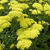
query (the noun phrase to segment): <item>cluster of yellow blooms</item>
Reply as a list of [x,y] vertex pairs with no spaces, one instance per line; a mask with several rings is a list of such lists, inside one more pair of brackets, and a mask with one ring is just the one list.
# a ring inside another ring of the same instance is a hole
[[8,0],[0,0],[1,5],[2,4],[8,2]]
[[43,25],[44,24],[50,25],[49,23],[44,21],[44,20],[40,21],[38,23]]
[[7,2],[7,0],[1,0],[0,3],[0,10],[3,10],[4,8],[2,4]]
[[10,23],[6,20],[0,20],[0,32],[2,32],[4,28],[11,26],[10,25]]
[[23,3],[19,3],[16,1],[12,1],[7,5],[10,5],[9,9],[12,9],[12,11],[19,11],[17,12],[22,11],[23,11],[23,10],[28,8],[29,6],[27,4]]
[[[11,7],[8,8],[15,12],[14,15],[15,13],[17,17],[23,17],[27,15],[22,13],[25,8],[26,10],[29,6],[27,4],[23,3],[22,4],[17,2],[18,1],[11,1],[11,2],[7,4]],[[17,14],[17,12],[18,12],[18,13]]]
[[[7,4],[10,5],[9,9],[12,9],[8,14],[4,16],[0,16],[0,32],[2,32],[4,28],[9,27],[11,24],[10,23],[15,16],[16,18],[16,16],[21,18],[23,15],[23,17],[28,15],[22,13],[23,10],[29,7],[27,4],[23,3],[24,4],[19,3],[16,1],[12,1],[9,3]],[[1,2],[6,3],[4,1]],[[1,7],[0,5],[1,9],[3,8]],[[18,12],[18,13],[17,14],[17,12]]]
[[[19,36],[17,40],[24,38],[33,38],[33,39],[38,36],[39,33],[40,35],[39,31],[41,31],[43,27],[41,26],[43,25],[38,24],[34,24],[29,28],[28,29],[20,28],[17,32],[18,37]],[[37,28],[37,26],[38,26],[38,27]],[[36,34],[38,35],[35,35]],[[23,36],[22,37],[22,35],[23,35]]]
[[2,32],[4,28],[9,27],[11,24],[10,23],[12,20],[16,15],[15,11],[10,11],[7,15],[3,16],[0,16],[0,32]]
[[50,6],[47,2],[44,6],[44,11],[46,15],[47,13],[50,17]]
[[11,43],[10,48],[12,48],[16,45],[14,44],[12,44]]
[[[29,18],[29,16],[26,14],[23,13],[23,10],[29,8],[28,4],[25,3],[19,3],[17,1],[13,0],[13,1],[10,1],[10,3],[7,4],[9,5],[9,8],[11,11],[8,14],[4,16],[0,16],[0,32],[2,32],[4,28],[9,27],[12,24],[10,23],[14,17],[17,17],[17,20],[19,23],[21,27],[19,30],[17,30],[17,35],[18,35],[18,38],[17,38],[18,42],[16,46],[16,47],[21,49],[24,50],[26,48],[28,49],[31,45],[32,44],[32,41],[28,39],[34,39],[35,37],[38,37],[39,34],[40,34],[40,32],[43,29],[43,26],[40,24],[37,23],[36,21],[33,20],[33,19]],[[43,11],[43,8],[42,5],[38,3],[35,3],[33,5],[34,8],[37,8],[38,13],[40,13],[41,11]],[[8,0],[1,0],[1,2],[0,3],[6,3]],[[12,48],[12,46],[14,47],[14,44],[13,45],[12,44],[10,48]],[[2,7],[1,5],[0,7]],[[41,7],[39,8],[39,7]],[[31,26],[29,27],[29,26]],[[2,8],[1,8],[2,9]],[[35,11],[35,10],[34,10]],[[46,11],[46,10],[45,10]],[[35,12],[34,12],[35,13]]]
[[23,48],[27,48],[28,49],[31,45],[32,44],[31,40],[25,39],[21,39],[17,44],[17,48],[19,48],[23,50],[25,49]]
[[[19,40],[17,44],[17,48],[21,48],[22,50],[24,50],[25,48],[29,48],[31,46],[32,43],[31,40],[29,40],[29,39],[34,39],[35,37],[38,37],[39,34],[40,34],[40,32],[43,28],[41,24],[37,24],[37,23],[35,23],[30,27],[25,29],[24,28],[20,28],[19,30],[17,30],[17,35],[18,35],[18,37],[17,40]],[[26,42],[25,41],[29,40],[28,43]],[[26,40],[26,39],[28,39]],[[23,40],[24,39],[24,40]],[[30,42],[29,42],[30,41]],[[26,43],[27,43],[27,44]],[[28,46],[28,47],[27,47]]]
[[[24,50],[26,47],[28,49],[31,45],[32,41],[31,43],[31,39],[30,41],[29,38],[32,39],[33,39],[39,35],[40,34],[39,30],[40,32],[43,28],[41,24],[37,24],[37,22],[36,22],[32,19],[27,17],[30,17],[26,14],[24,14],[22,13],[24,9],[25,9],[29,8],[28,4],[22,3],[23,4],[16,2],[18,1],[12,1],[7,5],[11,6],[8,8],[12,10],[10,11],[16,12],[12,14],[12,17],[15,13],[15,16],[19,17],[17,19],[17,21],[21,24],[19,25],[23,28],[19,28],[21,29],[17,30],[17,34],[18,36],[17,40],[19,40],[16,46],[16,47],[21,49]],[[26,29],[24,29],[31,25],[32,24],[33,24],[30,28]],[[13,44],[9,47],[12,48],[12,46],[15,46]],[[41,28],[36,27],[39,26]],[[28,43],[26,43],[27,40]]]
[[[24,18],[24,17],[28,17],[28,15],[27,14],[24,14],[22,13],[23,12],[23,10],[29,8],[28,4],[23,3],[21,4],[21,3],[19,3],[17,1],[11,1],[8,5],[10,5],[9,9],[11,9],[12,11],[17,12],[15,13],[18,18],[17,21],[19,22],[21,27],[28,27],[28,25],[31,25],[32,22],[34,21],[32,19],[29,19],[29,18]],[[17,13],[18,12],[18,13]]]
[[[4,28],[9,27],[11,25],[8,21],[7,18],[8,20],[8,15],[4,16],[0,16],[0,32],[2,32]],[[5,0],[1,0],[0,3],[0,10],[4,9],[5,8],[1,5],[7,1]]]
[[29,26],[33,23],[35,22],[36,23],[33,19],[27,18],[25,18],[21,19],[20,17],[20,26],[24,28],[25,28]]
[[33,9],[29,9],[29,11],[33,12],[31,13],[35,15],[43,13],[41,12],[44,11],[44,13],[50,16],[50,6],[46,1],[46,3],[42,5],[41,3],[35,3],[31,6],[37,9],[31,10]]
[[4,8],[2,4],[0,4],[0,10],[3,10]]

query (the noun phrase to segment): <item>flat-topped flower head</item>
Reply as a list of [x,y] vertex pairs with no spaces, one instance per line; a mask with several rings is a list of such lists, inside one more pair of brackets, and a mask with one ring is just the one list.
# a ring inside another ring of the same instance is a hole
[[35,3],[31,6],[35,8],[36,8],[41,11],[43,11],[43,8],[41,4],[39,3]]
[[26,48],[27,50],[31,45],[32,44],[31,40],[26,39],[22,39],[20,40],[19,40],[16,46],[19,50],[19,48],[23,50]]

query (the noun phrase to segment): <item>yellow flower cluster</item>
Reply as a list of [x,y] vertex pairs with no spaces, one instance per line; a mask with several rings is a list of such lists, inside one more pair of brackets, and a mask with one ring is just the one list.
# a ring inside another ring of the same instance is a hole
[[[19,48],[23,50],[26,48],[28,49],[31,45],[32,42],[31,42],[31,40],[29,40],[29,37],[30,39],[34,39],[35,37],[38,37],[39,34],[40,34],[40,31],[43,29],[42,25],[39,24],[37,24],[37,22],[34,21],[33,19],[27,17],[30,17],[27,14],[24,14],[22,13],[24,9],[26,9],[30,7],[26,4],[25,3],[22,3],[23,4],[19,3],[17,1],[12,1],[8,4],[10,6],[9,9],[11,9],[11,12],[10,12],[11,15],[9,15],[11,17],[11,16],[14,17],[15,16],[16,17],[16,16],[18,17],[17,20],[20,23],[20,25],[22,28],[19,29],[19,30],[17,30],[17,35],[18,35],[18,37],[17,40],[19,40],[16,46],[17,46],[17,48]],[[27,28],[28,26],[32,25],[30,28]],[[26,41],[29,43],[26,43]],[[38,26],[40,26],[38,27]],[[39,11],[38,11],[39,12]],[[12,12],[13,12],[13,13]],[[11,13],[12,13],[12,14]],[[32,24],[33,24],[33,25]],[[27,28],[27,29],[26,29]],[[13,45],[12,45],[13,46]],[[11,48],[11,47],[10,48]]]
[[0,4],[0,10],[3,10],[4,8],[2,4]]
[[6,20],[0,20],[0,32],[2,32],[4,28],[9,27],[11,24]]
[[33,12],[31,13],[35,15],[43,13],[41,12],[44,11],[44,13],[50,16],[50,6],[46,1],[46,3],[42,5],[41,3],[35,3],[31,6],[34,8],[37,8],[33,10],[29,9],[29,11]]
[[8,2],[8,0],[0,0],[1,5],[2,4]]
[[[44,28],[42,26],[41,24],[34,23],[31,27],[27,28],[28,29],[20,28],[19,30],[17,30],[17,35],[18,35],[18,37],[17,40],[19,40],[18,42],[20,42],[21,38],[23,42],[23,39],[28,39],[29,40],[29,39],[34,39],[35,37],[38,37],[38,35],[39,35],[41,30]],[[27,47],[25,47],[27,44],[25,45],[21,41],[21,45],[17,43],[17,46],[19,48],[21,47],[21,50],[22,48],[27,48]],[[28,45],[28,48],[30,45]],[[21,47],[22,45],[23,47]],[[24,45],[24,46],[23,45]]]
[[[20,17],[18,18],[19,20],[22,16],[24,19],[25,16],[29,16],[27,14],[23,14],[22,12],[23,10],[28,8],[29,6],[27,4],[23,3],[22,4],[17,2],[17,1],[14,0],[9,3],[7,4],[10,6],[9,9],[12,9],[8,14],[4,16],[0,16],[0,22],[1,24],[0,25],[1,29],[0,27],[0,32],[2,32],[4,28],[5,28],[11,25],[10,23],[14,17]],[[1,0],[2,4],[6,2],[5,1],[7,2],[9,0],[2,1],[4,0]],[[2,5],[0,5],[1,8],[0,9],[3,9]],[[3,22],[4,21],[6,22]],[[2,25],[3,25],[3,26],[2,27]]]
[[4,28],[9,27],[11,24],[10,23],[12,20],[16,15],[14,11],[10,11],[7,15],[4,16],[0,16],[0,32],[2,32]]
[[44,6],[44,11],[46,15],[47,13],[50,17],[50,6],[47,2]]
[[20,26],[23,28],[27,28],[29,26],[33,23],[36,23],[33,19],[29,18],[20,18],[19,23],[20,21]]
[[[24,17],[28,17],[28,15],[27,14],[24,14],[22,12],[25,9],[29,8],[29,6],[26,4],[25,3],[22,3],[22,4],[17,2],[17,1],[11,1],[8,5],[10,5],[9,9],[12,9],[12,11],[17,12],[12,14],[12,15],[15,14],[18,18],[17,20],[20,24],[20,26],[25,28],[28,27],[28,25],[31,25],[33,23],[33,20],[28,18],[24,18]],[[17,13],[18,12],[18,13]]]
[[17,48],[21,48],[23,50],[26,48],[28,49],[31,45],[32,44],[31,40],[26,39],[22,39],[17,43],[16,47],[17,45]]
[[10,48],[12,48],[16,45],[14,44],[12,44],[11,43]]
[[[25,8],[26,9],[30,7],[26,4],[24,3],[19,3],[16,1],[11,1],[11,2],[7,4],[11,7],[8,8],[15,12],[14,14],[18,17],[21,17],[19,18],[26,16],[27,16],[27,14],[23,14],[22,12]],[[13,15],[13,14],[12,13],[12,15]]]
[[28,38],[34,39],[36,37],[40,34],[39,31],[41,31],[43,29],[42,25],[38,24],[34,24],[29,28],[27,29],[21,28],[17,31],[18,39],[19,41],[19,39]]
[[43,25],[44,24],[50,25],[49,23],[44,21],[44,20],[40,21],[38,23]]
[[[10,23],[14,17],[17,17],[17,21],[18,21],[21,27],[19,30],[17,30],[18,39],[17,37],[18,42],[16,46],[18,47],[16,48],[19,48],[23,50],[26,48],[28,49],[31,45],[32,43],[32,41],[28,39],[33,39],[37,37],[39,37],[37,36],[41,33],[40,32],[43,28],[44,27],[40,24],[37,24],[37,22],[30,18],[29,17],[28,15],[23,13],[23,10],[27,9],[28,8],[29,8],[28,4],[24,3],[20,3],[14,0],[12,2],[11,0],[9,4],[8,2],[9,8],[11,10],[8,14],[4,16],[0,16],[0,32],[2,32],[4,28],[8,27],[12,24]],[[34,3],[33,7],[37,9],[37,13],[36,10],[33,10],[32,15],[33,13],[36,14],[41,14],[41,11],[43,11],[43,6],[40,6],[42,5],[38,3]],[[5,3],[9,0],[1,0],[0,4],[1,3]],[[12,48],[14,47],[14,44],[13,44],[9,47]],[[2,7],[1,5],[0,7]],[[45,9],[45,11],[46,11],[46,10]]]
[[37,14],[41,14],[41,11],[39,10],[33,10],[29,9],[29,11],[32,11],[32,14],[37,15]]
[[39,3],[35,3],[31,6],[41,11],[43,11],[43,8],[41,4]]
[[[8,21],[10,17],[7,15],[5,16],[0,16],[0,32],[2,32],[4,28],[9,27],[11,25],[9,21]],[[0,10],[3,10],[4,8],[2,4],[8,2],[8,0],[1,0],[0,3]]]
[[41,14],[41,11],[43,11],[43,6],[39,3],[35,3],[31,6],[37,9],[32,10],[30,9],[28,10],[32,12],[32,14],[37,15],[37,14]]
[[11,9],[15,11],[23,11],[23,10],[28,8],[29,6],[27,4],[23,3],[19,3],[16,1],[12,1],[7,5],[10,5],[9,9]]

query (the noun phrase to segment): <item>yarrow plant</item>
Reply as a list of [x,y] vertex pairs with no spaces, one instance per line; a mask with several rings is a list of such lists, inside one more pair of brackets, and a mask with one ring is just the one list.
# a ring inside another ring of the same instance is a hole
[[[46,34],[47,35],[46,33],[49,33],[49,29],[48,31],[50,23],[50,22],[49,18],[50,20],[50,1],[48,0],[35,0],[37,1],[33,0],[29,1],[31,0],[1,0],[0,3],[0,50],[13,50],[11,49],[16,50],[16,49],[19,50],[34,50],[34,49],[35,47],[35,49],[36,50],[40,50],[38,49],[36,49],[37,47],[34,46],[36,46],[36,42],[39,42],[38,45],[40,43],[40,40],[43,39],[45,39],[43,43],[45,42],[45,40],[47,39],[42,37],[45,36],[46,38]],[[47,36],[48,39],[50,39],[50,34]],[[42,43],[43,40],[41,42]],[[32,47],[33,47],[34,47],[33,49]],[[49,46],[48,48],[50,48]]]

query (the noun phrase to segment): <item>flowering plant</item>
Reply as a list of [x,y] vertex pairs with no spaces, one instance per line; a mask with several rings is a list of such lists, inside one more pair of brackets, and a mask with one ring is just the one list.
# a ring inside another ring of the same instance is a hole
[[50,46],[49,48],[50,40],[49,41],[50,38],[50,33],[49,35],[50,31],[48,30],[50,30],[49,26],[50,28],[50,1],[48,0],[1,0],[0,3],[0,50],[17,50],[15,49],[20,50],[49,50]]

